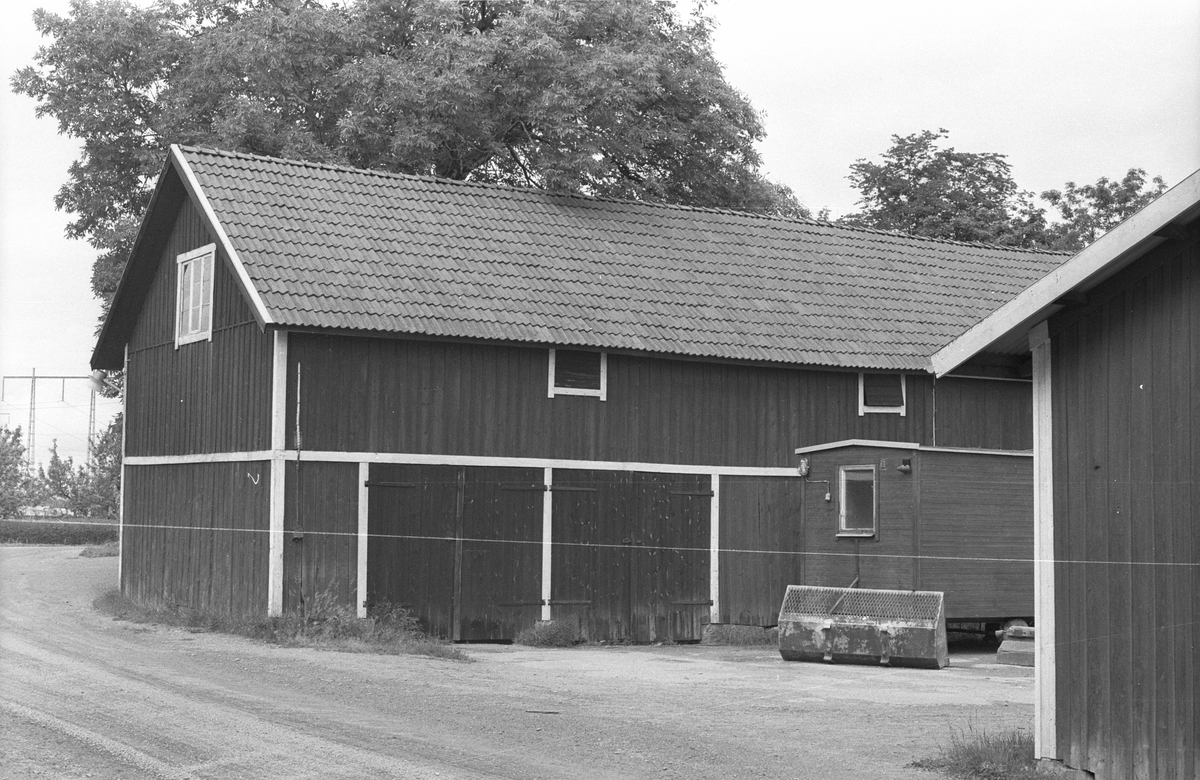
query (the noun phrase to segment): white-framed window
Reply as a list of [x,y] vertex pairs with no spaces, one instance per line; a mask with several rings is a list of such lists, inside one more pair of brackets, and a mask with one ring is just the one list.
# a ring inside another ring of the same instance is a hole
[[877,467],[873,465],[849,465],[838,467],[839,494],[839,523],[838,536],[865,537],[875,536],[877,532],[878,499],[877,482]]
[[183,344],[212,338],[212,311],[215,244],[211,244],[177,256],[177,316],[175,342],[176,349]]
[[906,417],[906,381],[904,373],[879,373],[861,372],[859,376],[859,416],[869,413],[891,413]]
[[598,397],[602,401],[606,400],[607,390],[607,354],[603,352],[580,350],[551,348],[549,352],[548,397],[553,398],[558,395],[577,395]]

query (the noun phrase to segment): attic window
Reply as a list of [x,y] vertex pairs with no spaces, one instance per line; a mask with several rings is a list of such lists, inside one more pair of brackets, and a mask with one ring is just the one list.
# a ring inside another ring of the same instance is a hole
[[601,401],[606,400],[607,380],[607,353],[579,350],[549,349],[548,397],[552,398],[558,395],[578,395],[598,397]]
[[869,413],[892,413],[906,416],[906,385],[904,373],[859,373],[859,416]]
[[215,244],[211,244],[178,256],[177,261],[178,280],[177,303],[176,348],[184,344],[201,340],[212,340],[212,309]]

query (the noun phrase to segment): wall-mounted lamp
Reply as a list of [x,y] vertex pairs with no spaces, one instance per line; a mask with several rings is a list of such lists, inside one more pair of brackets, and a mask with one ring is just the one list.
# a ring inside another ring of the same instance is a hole
[[807,477],[810,472],[810,463],[808,457],[801,457],[798,466],[798,474],[802,477]]
[[908,474],[912,472],[911,458],[905,458],[907,459],[902,459],[900,465],[895,469],[899,472],[906,474]]

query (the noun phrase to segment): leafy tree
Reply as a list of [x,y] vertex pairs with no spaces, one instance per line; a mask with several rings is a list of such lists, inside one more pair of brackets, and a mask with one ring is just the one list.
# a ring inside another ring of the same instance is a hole
[[76,480],[78,488],[71,507],[73,514],[91,517],[117,517],[119,513],[122,440],[122,416],[118,414],[94,444],[91,468],[85,471],[82,467],[78,470]]
[[39,469],[39,480],[44,484],[44,493],[51,498],[59,498],[70,502],[74,499],[78,489],[73,459],[69,457],[65,460],[61,459],[57,451],[57,442],[55,438],[50,449],[50,458],[48,466],[43,470]]
[[765,136],[760,115],[726,80],[711,48],[712,21],[700,10],[683,20],[669,0],[551,3],[511,0],[448,3],[437,0],[354,0],[332,5],[314,0],[164,0],[144,9],[127,0],[72,0],[70,15],[35,12],[35,26],[50,42],[12,80],[13,90],[38,100],[38,114],[56,117],[61,131],[84,142],[55,203],[75,215],[67,234],[86,238],[100,251],[91,281],[98,297],[109,300],[120,274],[168,143],[178,142],[386,170],[657,201],[787,214],[807,214],[787,188],[765,180],[754,144]]
[[22,431],[20,427],[11,430],[5,426],[0,426],[0,518],[12,517],[18,514],[21,507],[27,504],[28,482],[25,459],[26,449],[22,441]]
[[1048,233],[1054,248],[1078,251],[1154,200],[1166,190],[1166,184],[1162,177],[1156,175],[1148,184],[1145,169],[1131,168],[1120,181],[1102,177],[1094,184],[1078,186],[1073,182],[1067,182],[1063,191],[1051,190],[1042,193],[1041,197],[1057,209],[1063,221],[1049,225]]
[[843,218],[844,223],[884,230],[952,240],[1030,247],[1044,245],[1046,224],[1043,210],[1034,205],[1032,193],[1019,189],[1004,155],[995,153],[971,153],[940,147],[938,142],[949,135],[944,128],[936,132],[926,130],[907,136],[892,135],[893,145],[885,152],[881,163],[860,159],[851,166],[850,181],[860,191],[862,212]]

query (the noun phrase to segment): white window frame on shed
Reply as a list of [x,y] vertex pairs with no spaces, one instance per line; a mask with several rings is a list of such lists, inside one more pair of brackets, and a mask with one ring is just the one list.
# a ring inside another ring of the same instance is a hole
[[871,413],[886,413],[897,414],[902,417],[906,417],[907,391],[906,373],[900,372],[870,372],[876,374],[886,374],[899,377],[901,394],[901,403],[896,406],[872,406],[866,404],[864,384],[864,377],[866,372],[858,372],[858,394],[859,416]]
[[[605,401],[607,396],[607,353],[599,352],[600,364],[599,388],[575,388],[558,386],[555,381],[556,357],[557,349],[550,347],[548,365],[548,398],[553,398],[560,395],[568,395],[597,397],[601,401]],[[588,352],[592,350],[578,350],[572,349],[571,351]]]
[[212,341],[212,309],[216,247],[215,242],[177,256],[177,281],[175,347],[202,340]]
[[[879,496],[878,469],[875,464],[838,466],[838,515],[839,521],[837,537],[872,538],[878,534]],[[851,472],[856,473],[869,473],[871,477],[870,482],[872,489],[871,514],[871,528],[868,530],[862,527],[847,528],[847,504],[846,489],[848,481],[846,475]]]

